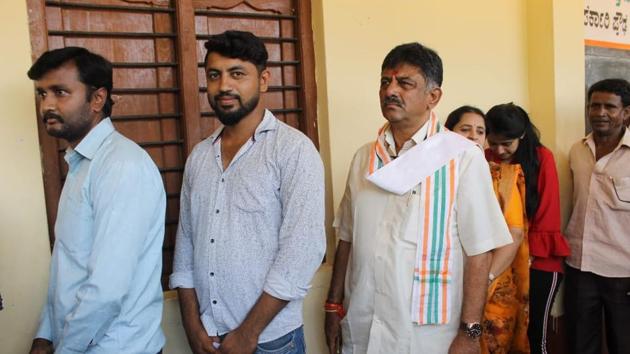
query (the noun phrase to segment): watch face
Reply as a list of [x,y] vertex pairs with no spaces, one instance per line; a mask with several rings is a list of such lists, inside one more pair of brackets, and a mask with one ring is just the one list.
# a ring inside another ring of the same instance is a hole
[[471,324],[462,323],[462,328],[467,335],[472,338],[475,339],[480,337],[482,333],[482,328],[480,324],[478,323],[469,323]]
[[466,326],[466,333],[469,337],[473,338],[477,338],[481,337],[481,325],[478,323],[471,323]]

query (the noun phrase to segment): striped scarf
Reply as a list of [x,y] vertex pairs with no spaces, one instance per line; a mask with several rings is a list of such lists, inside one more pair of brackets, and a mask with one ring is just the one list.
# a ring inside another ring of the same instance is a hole
[[[420,214],[418,239],[413,279],[411,316],[413,322],[419,325],[436,324],[445,324],[449,322],[451,312],[449,304],[452,291],[451,287],[450,258],[452,243],[449,225],[451,221],[458,182],[457,163],[455,159],[451,160],[428,176],[420,186]],[[385,133],[390,125],[386,124],[379,131],[378,137],[371,149],[369,164],[369,175],[392,161],[387,151],[385,143]],[[438,121],[436,115],[432,112],[430,117],[427,138],[445,130]]]

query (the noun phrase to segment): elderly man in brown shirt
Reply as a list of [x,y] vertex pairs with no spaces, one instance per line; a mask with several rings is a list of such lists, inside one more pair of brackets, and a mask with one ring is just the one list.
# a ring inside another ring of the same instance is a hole
[[608,349],[610,354],[630,353],[630,134],[624,123],[630,116],[630,83],[621,79],[608,79],[593,84],[589,90],[587,110],[593,132],[574,144],[570,152],[570,166],[573,178],[573,211],[566,233],[571,249],[571,256],[567,258],[566,287],[566,309],[569,328],[570,353],[601,353],[602,333],[602,310],[605,324]]

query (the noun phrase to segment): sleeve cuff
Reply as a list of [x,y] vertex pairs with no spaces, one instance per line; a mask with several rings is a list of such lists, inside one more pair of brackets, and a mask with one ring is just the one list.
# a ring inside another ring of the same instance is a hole
[[194,288],[194,281],[192,272],[175,272],[170,275],[169,280],[169,285],[170,289],[183,288]]
[[34,338],[40,338],[48,340],[53,342],[52,334],[52,330],[47,308],[48,304],[46,303],[43,310],[41,315],[40,320],[39,326]]
[[488,239],[482,242],[479,242],[473,246],[464,247],[463,243],[462,245],[463,249],[467,256],[474,256],[488,252],[501,247],[509,244],[513,242],[511,239],[503,238],[502,240],[494,239]]
[[533,231],[528,234],[530,254],[535,257],[542,258],[548,258],[553,256],[558,257],[565,257],[570,255],[570,249],[566,240],[560,232],[541,232]]
[[291,301],[301,299],[305,297],[310,286],[303,287],[295,286],[293,285],[272,269],[267,276],[263,291],[276,298],[287,301]]

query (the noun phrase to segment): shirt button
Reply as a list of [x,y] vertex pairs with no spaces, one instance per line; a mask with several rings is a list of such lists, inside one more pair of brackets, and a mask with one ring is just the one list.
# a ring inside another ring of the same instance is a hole
[[214,272],[210,272],[210,276],[214,277],[212,276],[214,276]]
[[221,182],[224,182],[224,178],[223,179],[222,177]]
[[214,239],[210,239],[210,243],[214,243],[216,241]]
[[217,304],[217,301],[215,300],[212,301],[213,304]]
[[217,215],[219,213],[219,209],[216,209],[215,212]]

